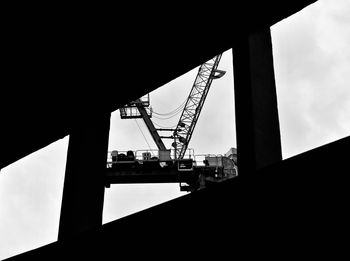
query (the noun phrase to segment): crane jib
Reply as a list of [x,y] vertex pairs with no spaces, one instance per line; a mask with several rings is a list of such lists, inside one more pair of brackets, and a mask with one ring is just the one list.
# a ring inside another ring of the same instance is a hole
[[200,66],[189,96],[187,100],[181,116],[178,123],[173,135],[175,139],[174,143],[172,144],[175,149],[176,158],[181,160],[184,156],[195,127],[202,109],[213,79],[217,79],[222,77],[225,73],[225,71],[217,70],[218,65],[220,61],[222,54],[219,54],[210,60]]
[[169,131],[173,131],[173,135],[165,137],[158,134],[158,130],[154,125],[151,119],[152,115],[152,111],[150,108],[147,112],[146,107],[150,106],[149,99],[149,93],[145,99],[140,98],[128,104],[120,109],[121,118],[126,119],[130,119],[143,118],[144,121],[155,143],[160,151],[164,151],[167,150],[161,138],[174,138],[174,142],[172,144],[175,150],[175,159],[183,159],[187,149],[200,114],[202,109],[213,79],[221,78],[225,73],[225,71],[219,70],[217,68],[221,58],[222,54],[219,54],[200,66],[190,93],[186,101],[180,118],[176,127]]

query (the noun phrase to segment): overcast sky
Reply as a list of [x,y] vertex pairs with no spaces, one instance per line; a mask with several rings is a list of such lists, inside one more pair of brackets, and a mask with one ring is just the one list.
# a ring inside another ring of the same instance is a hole
[[350,122],[349,118],[350,112],[350,53],[349,49],[350,39],[350,2],[346,0],[322,0],[317,3],[272,27],[276,79],[283,150],[284,157],[288,157],[346,136],[350,135]]
[[[348,0],[320,0],[319,2],[272,27],[273,48],[282,141],[283,157],[287,158],[316,147],[349,135],[350,131],[350,51],[348,47],[350,42],[350,4]],[[68,137],[67,137],[3,169],[0,176],[0,259],[4,258],[56,241],[58,229]],[[213,83],[191,141],[190,146],[198,154],[223,154],[236,145],[235,138],[233,91],[232,58],[231,50],[223,54],[219,69],[227,71],[226,75]],[[108,222],[136,211],[185,194],[180,192],[177,184],[161,185],[113,185],[106,192],[104,215],[104,222]],[[112,117],[109,149],[121,150],[148,149],[148,145],[155,146],[142,121],[138,121],[145,137],[144,138],[134,120],[120,120],[118,111]],[[187,98],[197,72],[197,68],[151,93],[151,103],[154,110],[163,114],[175,109]],[[169,127],[175,125],[180,115],[168,120],[153,119],[160,125]]]

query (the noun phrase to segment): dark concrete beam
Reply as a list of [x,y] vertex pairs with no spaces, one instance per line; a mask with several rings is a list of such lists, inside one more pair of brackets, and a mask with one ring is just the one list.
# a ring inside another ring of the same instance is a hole
[[250,34],[243,34],[235,42],[233,50],[234,76],[235,100],[236,127],[237,139],[238,163],[241,174],[251,172],[282,160],[280,134],[277,101],[274,74],[273,59],[270,28]]
[[104,192],[104,174],[106,166],[110,121],[110,112],[103,116],[93,119],[85,123],[84,127],[74,129],[70,135],[66,167],[60,222],[58,240],[66,240],[84,231],[100,227],[102,223]]
[[[82,5],[76,10],[72,7],[56,6],[49,12],[41,12],[41,8],[32,7],[22,8],[16,5],[12,13],[7,8],[7,17],[3,16],[4,24],[1,61],[3,65],[1,85],[6,102],[0,102],[0,169],[15,161],[69,134],[77,119],[95,113],[110,112],[125,104],[157,88],[232,47],[232,43],[239,31],[254,31],[273,24],[293,14],[316,0],[265,1],[251,0],[232,2],[229,9],[225,6],[217,7],[214,13],[211,5],[198,5],[192,10],[185,8],[180,3],[173,3],[170,9],[167,5],[156,5],[153,9],[147,1],[145,8],[139,8],[140,12],[130,12],[127,18],[116,14],[117,10],[108,15],[104,11],[99,14],[91,16],[89,12],[81,12]],[[130,8],[117,7],[121,10],[134,10],[133,3]],[[71,91],[72,87],[76,90],[75,95]],[[75,105],[79,98],[79,106]]]
[[260,170],[254,175],[249,175],[245,178],[239,177],[219,184],[211,188],[198,191],[104,225],[100,229],[88,231],[72,241],[56,242],[12,258],[9,260],[43,260],[77,258],[87,258],[97,255],[99,260],[109,260],[125,256],[129,258],[163,260],[165,253],[180,260],[185,257],[192,256],[202,260],[212,254],[217,259],[253,255],[258,258],[275,256],[279,259],[284,256],[302,256],[323,257],[327,252],[333,259],[336,254],[343,256],[348,253],[348,245],[344,238],[347,234],[349,220],[348,201],[348,154],[343,152],[350,148],[350,136],[338,141],[307,152]]

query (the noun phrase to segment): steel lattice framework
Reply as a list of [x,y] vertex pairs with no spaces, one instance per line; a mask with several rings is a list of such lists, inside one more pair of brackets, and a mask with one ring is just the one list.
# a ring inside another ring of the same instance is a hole
[[198,73],[193,85],[189,96],[187,100],[183,111],[176,128],[174,132],[174,143],[172,144],[175,149],[175,154],[177,159],[182,159],[184,156],[195,127],[202,109],[213,79],[219,78],[223,76],[225,72],[223,71],[217,70],[218,65],[220,61],[222,54],[219,54],[210,60],[200,66]]

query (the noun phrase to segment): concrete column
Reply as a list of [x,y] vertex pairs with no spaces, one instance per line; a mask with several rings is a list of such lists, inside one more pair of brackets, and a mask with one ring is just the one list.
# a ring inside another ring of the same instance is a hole
[[274,73],[271,37],[270,29],[268,28],[261,31],[249,34],[242,33],[237,39],[233,48],[234,81],[235,95],[237,150],[239,174],[243,175],[254,172],[256,170],[282,160],[281,144],[276,91]]
[[104,187],[103,176],[106,166],[110,121],[110,112],[105,115],[99,116],[81,124],[70,133],[63,193],[58,240],[63,240],[71,238],[79,233],[89,229],[96,228],[102,225],[102,221],[104,194]]

